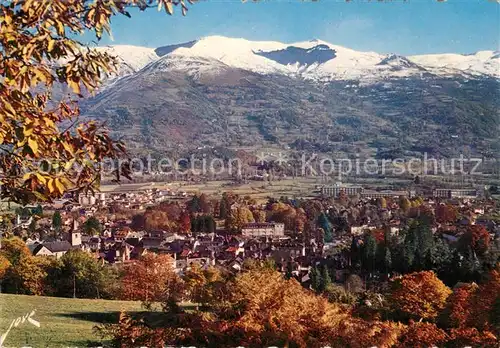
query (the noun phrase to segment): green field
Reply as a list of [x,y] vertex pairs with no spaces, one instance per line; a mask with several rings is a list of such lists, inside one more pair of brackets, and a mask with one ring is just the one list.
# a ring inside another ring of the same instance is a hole
[[26,315],[35,309],[35,313],[32,318],[40,323],[39,328],[26,321],[11,329],[6,338],[3,347],[48,347],[52,348],[61,347],[81,347],[98,346],[99,340],[93,333],[93,326],[103,323],[116,322],[121,310],[138,312],[142,310],[140,303],[136,302],[100,300],[94,300],[59,298],[32,296],[0,294],[0,335],[4,334],[8,329],[12,321],[19,317]]

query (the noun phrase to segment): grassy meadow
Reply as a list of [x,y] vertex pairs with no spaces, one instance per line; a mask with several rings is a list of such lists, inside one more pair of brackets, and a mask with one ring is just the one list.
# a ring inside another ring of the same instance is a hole
[[35,313],[31,318],[39,322],[41,327],[37,327],[26,321],[11,329],[4,342],[2,348],[13,347],[53,348],[60,347],[99,347],[99,339],[93,332],[93,327],[102,323],[117,322],[121,310],[133,312],[142,311],[140,302],[59,298],[21,295],[0,294],[0,335],[4,334],[8,329],[12,321],[19,317],[25,316],[35,309]]

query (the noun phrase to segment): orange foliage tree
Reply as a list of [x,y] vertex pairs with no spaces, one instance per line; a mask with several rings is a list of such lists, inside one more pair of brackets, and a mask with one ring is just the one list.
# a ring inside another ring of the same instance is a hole
[[124,144],[112,140],[107,130],[95,122],[78,122],[80,112],[75,99],[70,97],[57,101],[52,92],[54,86],[67,86],[78,96],[96,91],[103,75],[115,72],[117,60],[107,53],[83,46],[76,37],[91,31],[99,40],[105,31],[109,32],[111,18],[117,14],[130,15],[126,7],[136,6],[143,10],[154,4],[165,8],[171,15],[174,5],[181,5],[184,14],[187,8],[183,0],[115,0],[99,1],[79,0],[61,1],[39,0],[14,0],[0,2],[0,183],[2,187],[0,197],[24,204],[38,200],[49,200],[61,196],[68,191],[92,188],[98,185],[101,171],[100,162],[107,158],[115,158],[124,155]]
[[460,242],[463,248],[465,249],[470,247],[475,252],[479,255],[483,254],[489,249],[490,243],[490,237],[489,233],[484,226],[476,225],[467,226],[466,232],[461,236]]
[[446,204],[439,204],[435,209],[435,213],[436,221],[440,223],[452,223],[456,221],[458,217],[458,213],[456,209],[452,205]]
[[401,347],[428,347],[441,346],[448,341],[449,337],[445,331],[439,328],[433,323],[421,322],[417,322],[411,321],[410,324],[402,334],[400,343]]
[[157,302],[165,301],[178,290],[177,287],[180,283],[178,276],[175,274],[173,266],[173,259],[167,255],[148,253],[139,260],[125,266],[122,281],[122,293],[121,295],[124,300],[135,300],[142,301],[147,305]]
[[445,313],[444,313],[446,322],[448,326],[455,327],[465,327],[470,319],[472,312],[472,304],[475,296],[479,287],[475,284],[465,284],[465,285],[458,287],[448,299]]
[[391,280],[391,288],[389,300],[394,310],[403,314],[409,318],[433,320],[445,306],[447,298],[451,294],[451,290],[431,271],[425,271],[408,274]]
[[189,214],[187,211],[183,211],[180,216],[179,221],[179,228],[182,233],[189,233],[191,230],[191,219]]
[[4,256],[0,254],[0,281],[3,279],[7,272],[11,264],[9,260]]
[[486,348],[493,347],[498,347],[498,338],[492,333],[488,331],[481,331],[475,328],[468,327],[466,328],[453,328],[450,332],[450,338],[449,345],[452,347],[482,347]]
[[454,291],[453,295],[449,297],[446,311],[443,314],[443,318],[448,326],[452,328],[450,332],[451,340],[454,346],[464,346],[468,345],[477,346],[488,346],[500,337],[500,273],[497,269],[490,273],[488,280],[482,284],[478,285],[474,284],[467,284],[460,287]]

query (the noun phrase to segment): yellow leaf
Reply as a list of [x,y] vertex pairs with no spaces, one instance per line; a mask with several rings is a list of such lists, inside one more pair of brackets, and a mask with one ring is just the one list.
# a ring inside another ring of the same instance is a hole
[[23,127],[23,132],[25,137],[29,137],[33,132],[33,127],[31,125],[27,125]]
[[3,99],[2,103],[5,108],[9,113],[10,114],[14,116],[16,115],[16,111],[15,110],[12,106],[11,104],[4,100]]
[[35,174],[37,178],[41,183],[45,185],[47,181],[46,178],[39,173],[37,173]]
[[49,38],[48,47],[47,46],[47,51],[50,52],[53,50],[55,42],[55,40]]
[[28,144],[31,149],[35,155],[38,153],[38,145],[37,141],[32,138],[29,138],[28,140]]
[[37,69],[34,71],[36,76],[38,79],[39,80],[45,83],[47,82],[47,76],[40,70]]
[[74,93],[79,94],[81,93],[80,88],[80,87],[79,83],[74,81],[75,80],[72,80],[68,81],[69,86],[71,87]]
[[68,171],[71,169],[75,162],[75,159],[74,158],[70,160],[65,164],[64,168],[67,172]]
[[56,127],[55,123],[50,118],[46,118],[45,121],[46,125],[50,127],[51,128],[55,129]]
[[31,174],[33,173],[25,173],[23,176],[22,180],[25,181],[31,178]]
[[64,26],[62,22],[58,21],[57,22],[57,31],[60,36],[64,36]]
[[63,141],[62,144],[65,150],[69,152],[71,154],[73,154],[73,148],[68,143]]
[[54,179],[55,185],[58,190],[60,194],[63,194],[65,190],[65,188],[63,184],[59,179],[55,179],[55,181]]
[[66,188],[70,188],[74,186],[73,182],[72,182],[67,178],[66,177],[62,177],[61,179],[63,183]]
[[166,6],[166,10],[171,16],[173,13],[173,7],[172,2],[168,1],[165,6]]
[[47,185],[49,189],[49,192],[52,193],[55,191],[54,180],[55,179],[49,179]]

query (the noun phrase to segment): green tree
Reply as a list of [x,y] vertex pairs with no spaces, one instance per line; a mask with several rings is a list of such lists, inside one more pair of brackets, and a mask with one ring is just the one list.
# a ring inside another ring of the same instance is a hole
[[362,267],[367,271],[371,273],[374,271],[376,262],[377,248],[377,243],[373,235],[369,233],[369,234],[365,235],[364,242],[362,249]]
[[224,219],[226,219],[230,213],[230,205],[226,196],[224,195],[221,200],[220,202],[219,209],[219,218]]
[[321,273],[317,266],[316,266],[312,268],[310,272],[311,286],[313,290],[318,291],[320,290],[321,284]]
[[406,271],[413,269],[415,262],[418,242],[417,238],[416,231],[412,224],[409,229],[405,231],[403,246],[403,263],[401,266],[402,269]]
[[332,282],[328,268],[325,264],[321,272],[321,278],[320,282],[319,287],[320,292],[323,292],[332,285]]
[[55,211],[52,217],[52,226],[56,232],[60,231],[60,230],[62,226],[62,219],[61,215],[59,211]]
[[83,225],[83,232],[89,235],[93,235],[101,233],[103,229],[101,224],[99,220],[96,217],[92,216],[87,219]]
[[327,242],[332,242],[333,238],[332,228],[330,223],[325,213],[323,211],[319,216],[317,221],[318,227],[322,228],[325,234],[324,237],[324,241]]
[[432,251],[434,247],[434,237],[429,224],[424,221],[420,221],[415,225],[417,238],[416,259],[416,264],[417,270],[423,270],[432,268]]
[[58,267],[55,272],[51,277],[56,296],[64,297],[85,298],[111,298],[113,295],[110,291],[109,285],[116,281],[116,276],[109,267],[105,267],[101,264],[90,254],[80,250],[70,250],[61,257]]
[[28,227],[28,230],[30,233],[31,234],[35,233],[37,229],[37,222],[36,218],[33,217],[32,221],[31,222]]
[[192,213],[197,213],[202,211],[201,208],[200,199],[201,198],[196,195],[194,195],[192,199],[189,202],[188,200],[187,207],[188,211]]

